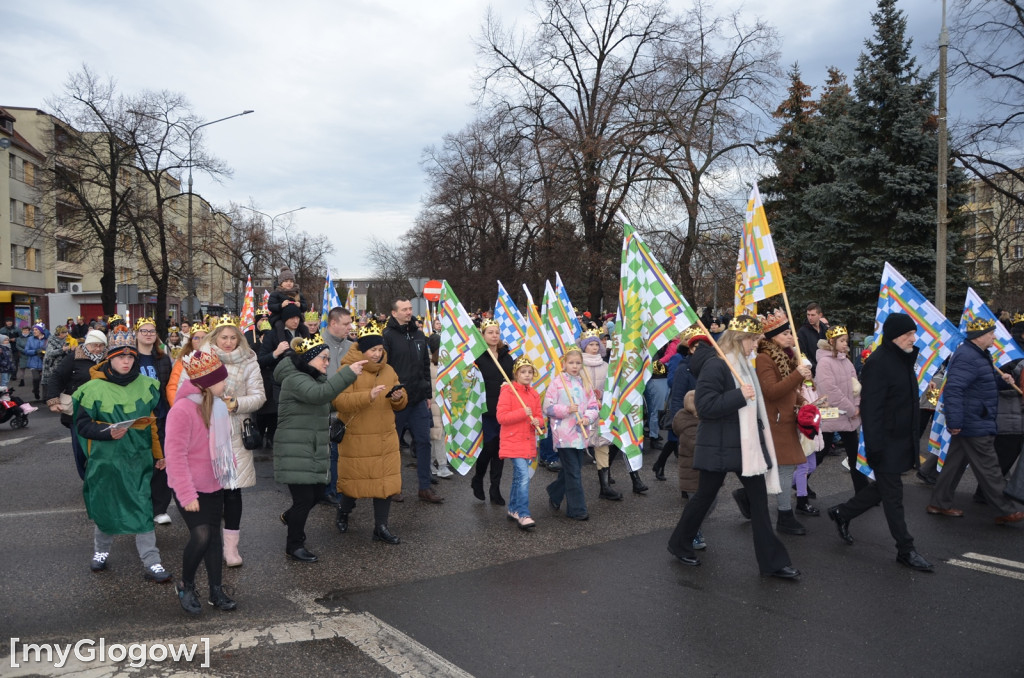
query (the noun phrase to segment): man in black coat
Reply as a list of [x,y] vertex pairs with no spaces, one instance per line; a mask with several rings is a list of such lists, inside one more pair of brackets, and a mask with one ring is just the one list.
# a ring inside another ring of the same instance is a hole
[[396,429],[400,440],[407,428],[411,433],[416,456],[419,499],[431,503],[441,503],[445,501],[431,488],[431,451],[430,430],[433,419],[430,409],[432,390],[430,374],[430,357],[427,338],[418,327],[414,319],[410,299],[398,298],[392,302],[391,316],[382,335],[388,363],[396,372],[407,393],[408,403],[405,409],[395,412]]
[[875,475],[875,481],[866,486],[847,502],[828,509],[828,515],[836,523],[839,535],[848,545],[854,543],[849,531],[849,522],[881,501],[890,532],[896,541],[899,563],[917,570],[931,572],[933,566],[915,551],[913,538],[906,526],[903,504],[902,473],[913,468],[918,449],[919,395],[915,367],[918,350],[914,345],[917,329],[915,322],[907,314],[891,314],[884,323],[882,343],[866,361],[861,376],[861,411],[866,458]]
[[806,314],[807,322],[797,330],[797,337],[800,353],[810,361],[812,374],[816,368],[816,355],[819,340],[827,340],[827,333],[829,326],[823,319],[823,312],[821,306],[815,302],[810,302],[806,308]]

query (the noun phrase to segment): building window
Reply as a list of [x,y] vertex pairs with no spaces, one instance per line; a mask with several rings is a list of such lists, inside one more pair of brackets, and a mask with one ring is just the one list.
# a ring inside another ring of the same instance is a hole
[[58,239],[56,242],[56,260],[62,262],[74,263],[74,243],[68,240]]
[[8,156],[9,158],[9,178],[16,178],[16,156],[9,152]]
[[20,264],[20,248],[18,245],[12,244],[10,248],[11,252],[11,267],[16,269],[22,267]]
[[34,174],[35,166],[30,162],[24,162],[24,182],[30,186],[34,186]]
[[37,226],[36,225],[36,221],[35,206],[31,204],[24,204],[24,213],[25,225],[33,227]]
[[1014,256],[1016,259],[1020,259],[1024,258],[1024,245],[1014,245]]
[[25,269],[32,271],[37,271],[37,254],[39,250],[34,248],[26,247],[25,250]]

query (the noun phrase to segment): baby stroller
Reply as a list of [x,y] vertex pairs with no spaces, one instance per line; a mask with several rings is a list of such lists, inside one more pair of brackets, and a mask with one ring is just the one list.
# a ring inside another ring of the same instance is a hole
[[8,421],[12,429],[19,429],[29,426],[28,414],[35,412],[38,408],[32,406],[32,405],[13,395],[13,391],[6,387],[0,387],[0,425]]

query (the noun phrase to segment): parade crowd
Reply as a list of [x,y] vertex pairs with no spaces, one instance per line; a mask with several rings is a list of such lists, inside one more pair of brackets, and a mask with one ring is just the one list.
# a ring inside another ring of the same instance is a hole
[[[335,527],[344,535],[359,499],[372,500],[373,540],[392,546],[402,541],[388,522],[392,502],[406,500],[401,473],[403,447],[416,465],[416,500],[439,505],[438,479],[452,476],[433,385],[437,374],[440,326],[425,329],[406,298],[395,299],[386,313],[376,315],[335,307],[322,320],[286,269],[251,332],[242,332],[239,318],[219,317],[169,328],[168,337],[158,337],[154,318],[140,318],[130,327],[120,316],[67,324],[50,334],[44,326],[0,329],[0,388],[27,383],[72,432],[72,451],[89,516],[94,524],[91,570],[105,571],[117,535],[133,535],[146,578],[173,584],[183,610],[196,615],[203,609],[195,578],[201,563],[206,569],[209,605],[227,611],[237,606],[222,586],[222,569],[243,565],[243,494],[256,483],[253,451],[272,450],[275,481],[288,487],[292,503],[279,516],[286,529],[284,553],[297,563],[317,562],[304,534],[307,516],[319,501],[336,506]],[[910,316],[894,312],[885,321],[877,349],[861,351],[843,325],[827,322],[819,305],[811,303],[798,331],[784,312],[706,319],[674,337],[658,352],[644,390],[645,451],[658,456],[650,469],[659,482],[675,457],[684,509],[667,548],[683,565],[700,566],[698,552],[709,546],[702,526],[729,472],[742,483],[731,495],[744,519],[749,519],[759,573],[787,579],[799,578],[782,539],[807,535],[807,520],[827,516],[844,542],[853,545],[852,523],[879,503],[894,541],[897,562],[920,571],[933,570],[909,532],[903,504],[902,475],[915,469],[922,481],[935,485],[926,513],[953,519],[964,514],[954,503],[955,490],[968,465],[978,480],[978,500],[1000,525],[1024,521],[1024,513],[1004,491],[1024,441],[1024,360],[995,368],[990,353],[996,323],[976,320],[944,369],[945,416],[951,441],[941,474],[919,455],[934,399],[932,390],[920,399],[915,369],[917,324]],[[550,510],[581,522],[589,519],[585,475],[594,474],[597,499],[622,501],[612,471],[622,452],[600,433],[599,412],[608,377],[613,318],[578,314],[583,333],[561,356],[558,373],[543,394],[532,387],[539,365],[512,357],[490,312],[473,314],[487,349],[476,362],[486,391],[481,450],[470,475],[474,498],[507,507],[508,521],[526,532],[537,528],[528,497],[533,464],[556,474],[545,490]],[[830,508],[815,506],[810,479],[828,454],[844,454],[851,478],[851,498]],[[171,524],[171,501],[190,532],[175,578],[160,553],[154,525]],[[1024,348],[1024,315],[1006,321],[1013,339]],[[627,468],[632,493],[649,491],[639,471]],[[860,436],[873,479],[856,469]],[[505,460],[513,466],[506,500],[502,490]]]

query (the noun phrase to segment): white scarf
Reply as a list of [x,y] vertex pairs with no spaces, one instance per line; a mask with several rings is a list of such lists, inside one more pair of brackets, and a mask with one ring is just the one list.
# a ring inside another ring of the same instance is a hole
[[[236,489],[238,481],[237,465],[231,441],[232,436],[230,415],[223,400],[215,397],[212,407],[209,432],[209,447],[212,467],[214,474],[222,488],[229,489]],[[199,406],[202,402],[202,394],[193,394],[185,396]]]
[[[741,442],[742,476],[764,475],[768,494],[779,494],[781,490],[778,475],[776,454],[769,427],[765,424],[763,430],[764,440],[771,462],[771,467],[766,463],[760,441],[758,418],[762,422],[769,422],[759,382],[750,359],[735,352],[728,356],[729,361],[745,381],[755,388],[755,400],[747,402],[738,412],[740,427]],[[742,384],[733,376],[737,388]]]

